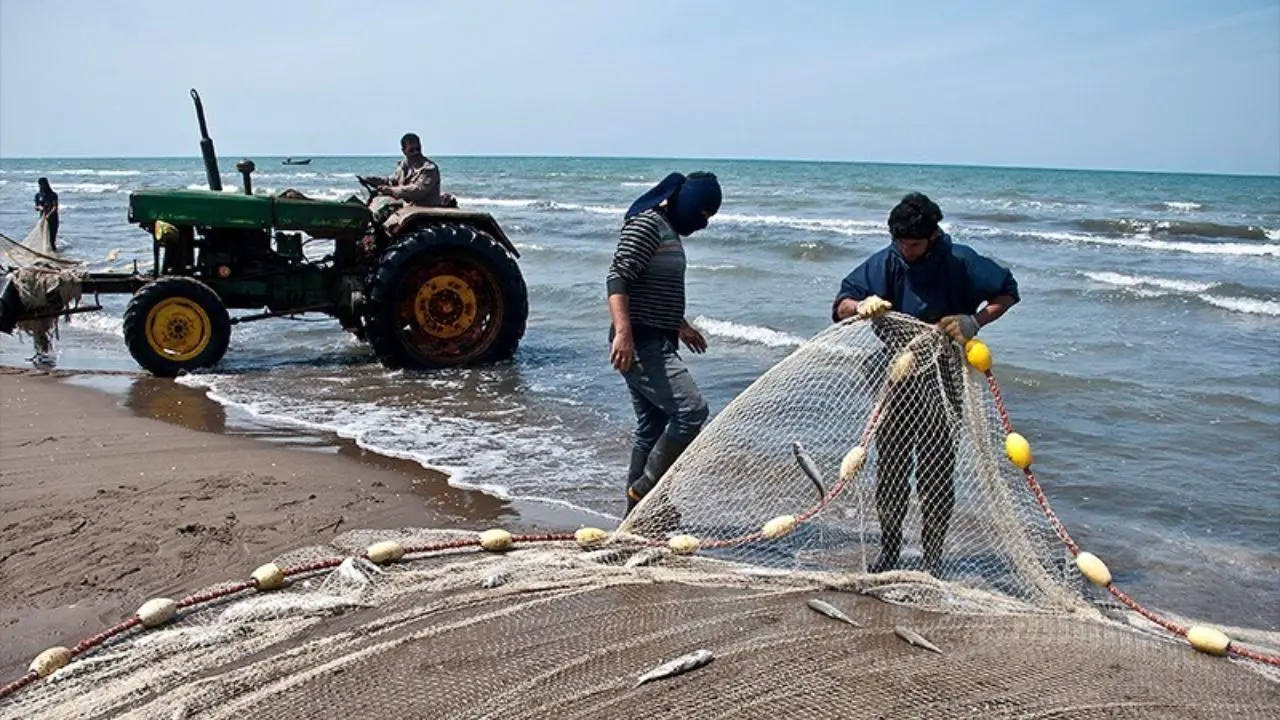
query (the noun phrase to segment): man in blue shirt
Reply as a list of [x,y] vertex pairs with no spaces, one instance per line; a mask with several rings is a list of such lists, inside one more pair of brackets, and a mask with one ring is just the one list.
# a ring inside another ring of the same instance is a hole
[[[974,337],[982,327],[998,319],[1021,298],[1012,272],[966,246],[954,243],[938,225],[944,216],[938,206],[922,193],[910,193],[890,212],[888,226],[893,241],[852,270],[843,280],[831,310],[835,322],[851,317],[875,318],[893,309],[937,327],[960,344]],[[897,567],[902,541],[902,525],[907,511],[913,452],[918,495],[922,510],[922,542],[925,570],[937,574],[954,503],[954,429],[960,421],[960,378],[948,370],[963,370],[963,364],[941,362],[939,374],[919,373],[898,385],[886,404],[876,435],[877,463],[876,506],[882,533],[882,549],[870,572],[883,572]],[[944,396],[951,402],[938,402]]]

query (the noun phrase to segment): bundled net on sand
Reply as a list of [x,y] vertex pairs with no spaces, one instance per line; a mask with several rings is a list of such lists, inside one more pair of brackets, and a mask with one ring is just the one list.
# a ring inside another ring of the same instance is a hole
[[[2,717],[230,718],[265,714],[275,717],[533,718],[679,718],[1275,717],[1280,709],[1280,663],[1274,634],[1192,627],[1145,609],[1114,585],[1103,563],[1080,549],[1053,515],[1030,469],[1030,451],[1012,430],[981,342],[960,347],[906,316],[833,325],[764,375],[721,413],[619,528],[540,536],[438,530],[352,531],[327,546],[301,549],[256,569],[250,577],[176,600],[157,597],[120,625],[71,647],[54,647],[36,659],[31,672],[0,691]],[[642,675],[661,663],[697,650],[710,651],[675,674],[641,683]],[[924,508],[900,484],[925,476]]]

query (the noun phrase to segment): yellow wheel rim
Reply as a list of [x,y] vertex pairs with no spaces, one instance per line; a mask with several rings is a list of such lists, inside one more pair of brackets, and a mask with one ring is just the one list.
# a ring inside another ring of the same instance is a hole
[[468,282],[454,275],[438,275],[432,277],[420,287],[415,296],[413,305],[415,317],[419,326],[429,334],[441,338],[452,339],[466,332],[474,323],[477,315],[475,292]]
[[197,303],[187,298],[172,297],[160,301],[148,312],[145,326],[146,338],[152,350],[162,357],[175,362],[189,361],[199,356],[210,344],[212,337],[212,324],[206,311]]

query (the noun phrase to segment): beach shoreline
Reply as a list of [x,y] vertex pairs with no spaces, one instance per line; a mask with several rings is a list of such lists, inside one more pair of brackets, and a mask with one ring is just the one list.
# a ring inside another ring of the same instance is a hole
[[375,455],[339,438],[317,438],[282,430],[238,428],[228,422],[225,409],[195,389],[139,374],[30,370],[3,365],[0,369],[0,618],[7,640],[0,649],[0,679],[17,677],[36,654],[49,646],[71,645],[126,618],[151,596],[181,597],[215,583],[246,578],[254,568],[291,549],[325,543],[350,529],[449,528],[481,530],[497,526],[516,532],[571,531],[585,524],[609,527],[608,519],[545,503],[501,499],[482,492],[451,487],[446,476],[410,461]]

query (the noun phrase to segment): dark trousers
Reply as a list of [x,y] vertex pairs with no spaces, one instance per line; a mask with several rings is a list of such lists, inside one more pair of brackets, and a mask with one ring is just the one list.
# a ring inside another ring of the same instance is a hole
[[59,218],[57,214],[53,214],[48,217],[46,221],[48,242],[51,249],[56,252],[58,247],[56,242],[59,225]]
[[954,402],[955,396],[944,398],[936,378],[926,377],[909,378],[896,388],[888,399],[876,436],[877,462],[876,509],[882,532],[882,552],[874,571],[885,571],[896,565],[902,542],[902,526],[907,512],[910,489],[908,478],[914,468],[922,518],[922,543],[925,566],[930,571],[937,570],[954,505],[955,432],[956,416],[949,411],[958,410]]
[[699,434],[709,415],[708,406],[678,352],[677,339],[671,334],[636,332],[636,361],[628,372],[622,373],[628,389],[637,421],[628,476],[628,510],[651,490],[684,450]]

